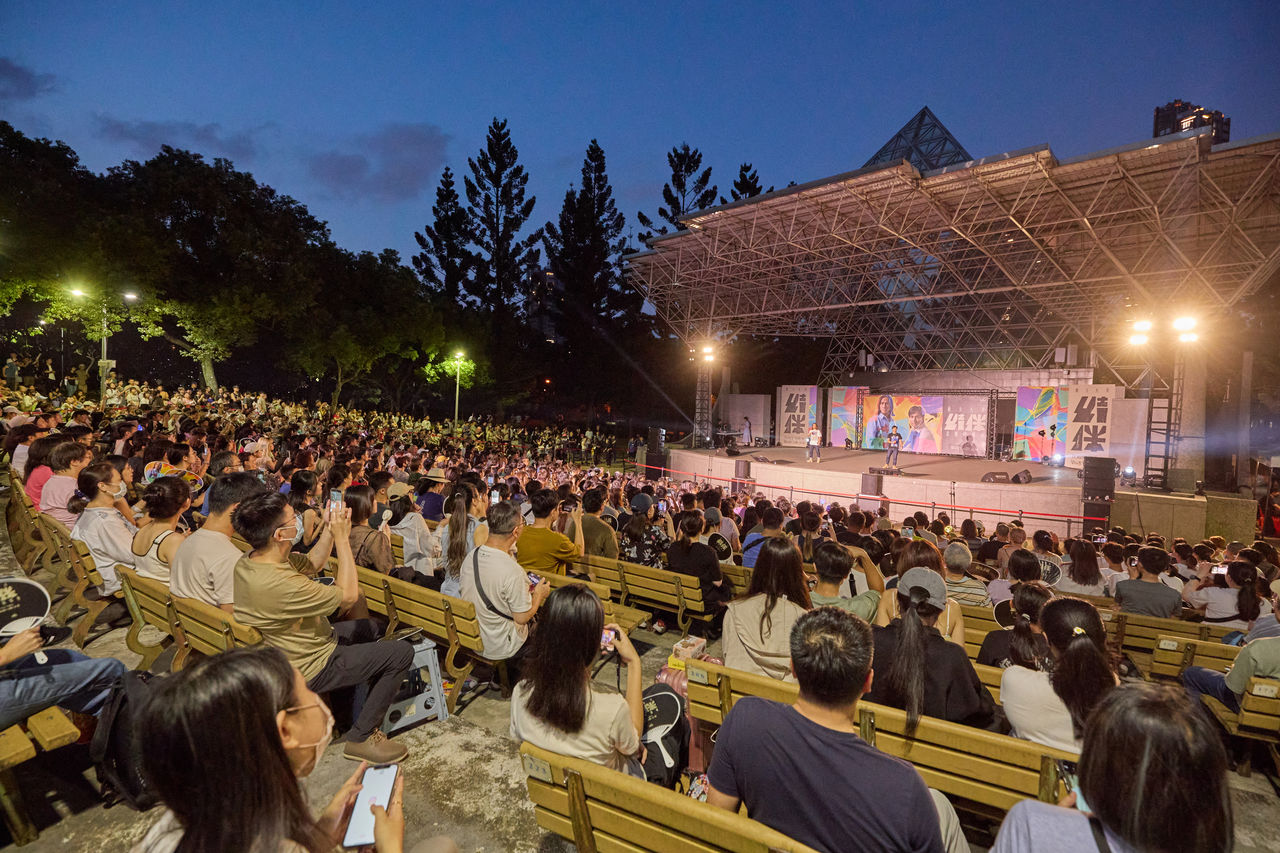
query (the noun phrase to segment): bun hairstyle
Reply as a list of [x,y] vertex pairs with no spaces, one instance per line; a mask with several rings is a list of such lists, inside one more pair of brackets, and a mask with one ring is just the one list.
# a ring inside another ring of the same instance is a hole
[[1117,685],[1106,649],[1106,632],[1096,608],[1086,601],[1072,598],[1057,598],[1044,605],[1040,615],[1042,630],[1053,652],[1054,664],[1050,679],[1051,685],[1070,713],[1076,738],[1082,738],[1086,719],[1098,702]]
[[191,490],[186,481],[177,476],[165,476],[158,478],[146,487],[142,496],[148,515],[153,519],[171,518],[181,512],[191,496]]
[[1036,530],[1032,536],[1033,544],[1036,549],[1048,553],[1054,553],[1054,545],[1052,536],[1047,530]]
[[928,636],[925,621],[936,619],[942,612],[940,608],[928,603],[929,591],[916,585],[907,592],[898,591],[900,622],[897,650],[886,674],[888,704],[903,708],[907,712],[906,731],[908,736],[913,736],[923,713],[925,686],[926,646]]
[[92,499],[98,495],[100,485],[109,483],[116,470],[112,463],[105,461],[92,464],[81,470],[77,477],[77,489],[75,495],[68,501],[67,511],[75,516],[82,513]]
[[1256,567],[1247,561],[1238,560],[1230,563],[1227,570],[1227,576],[1238,586],[1237,613],[1242,620],[1250,622],[1258,618],[1261,608],[1258,592],[1258,572]]
[[1043,655],[1043,648],[1031,626],[1040,624],[1042,608],[1054,597],[1051,588],[1041,581],[1028,581],[1012,586],[1011,609],[1014,619],[1010,644],[1010,660],[1016,665],[1032,669],[1046,669],[1048,662]]

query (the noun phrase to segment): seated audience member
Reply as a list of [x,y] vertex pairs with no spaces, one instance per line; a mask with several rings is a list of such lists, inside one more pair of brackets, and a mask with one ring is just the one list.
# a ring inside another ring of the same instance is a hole
[[947,603],[945,585],[940,575],[931,569],[916,567],[903,574],[896,590],[900,614],[889,625],[874,628],[875,659],[881,668],[881,676],[872,684],[867,700],[906,710],[908,732],[914,732],[921,715],[981,727],[992,724],[995,704],[989,692],[979,679],[965,652],[964,645],[945,640],[935,626]]
[[374,570],[384,574],[390,573],[395,564],[389,537],[379,529],[370,526],[370,520],[375,510],[372,486],[349,486],[344,495],[345,506],[350,509],[351,521],[350,546],[356,565]]
[[389,489],[391,515],[389,521],[390,530],[401,537],[403,544],[404,564],[425,577],[434,576],[440,554],[440,545],[415,505],[405,483],[395,483]]
[[1241,649],[1229,671],[1225,674],[1197,666],[1188,667],[1181,675],[1181,679],[1191,697],[1197,700],[1201,694],[1220,700],[1231,712],[1238,712],[1250,678],[1280,678],[1280,636],[1250,641]]
[[98,715],[108,697],[113,683],[127,670],[121,662],[113,658],[90,658],[77,651],[66,649],[48,649],[43,651],[44,661],[38,660],[35,653],[41,650],[44,643],[39,626],[14,634],[0,649],[0,731],[21,723],[28,717],[54,705],[83,714]]
[[[235,650],[207,658],[155,684],[155,700],[143,706],[137,724],[148,749],[142,752],[142,771],[167,809],[137,847],[134,853],[172,853],[177,850],[335,852],[344,839],[351,811],[366,765],[362,763],[315,818],[297,779],[311,775],[333,737],[333,718],[324,702],[278,649],[261,646]],[[387,806],[373,806],[377,853],[399,853],[404,849],[403,766]],[[411,848],[416,853],[457,851],[450,840],[436,837]]]
[[576,502],[571,512],[567,514],[574,523],[574,540],[552,529],[552,525],[564,516],[557,493],[550,489],[542,489],[530,496],[533,519],[532,524],[524,526],[517,543],[516,554],[518,562],[526,571],[542,576],[551,574],[566,575],[574,559],[584,553],[584,547],[581,503]]
[[966,574],[972,565],[972,554],[968,546],[960,541],[948,544],[943,552],[944,578],[948,598],[962,605],[981,606],[991,606],[985,583]]
[[1181,599],[1177,591],[1161,582],[1160,576],[1168,570],[1171,560],[1170,555],[1162,549],[1154,546],[1142,546],[1137,553],[1137,564],[1140,574],[1137,579],[1121,580],[1115,584],[1115,598],[1121,612],[1165,618],[1177,618],[1181,611]]
[[1086,595],[1100,597],[1106,595],[1106,584],[1099,567],[1098,556],[1093,544],[1085,538],[1072,538],[1066,542],[1066,551],[1069,561],[1064,564],[1062,576],[1054,587],[1060,595]]
[[[826,606],[801,615],[789,635],[789,666],[800,689],[794,706],[748,696],[735,703],[717,734],[716,747],[708,772],[708,803],[735,813],[745,804],[748,816],[814,849],[831,853],[850,851],[943,851],[968,850],[953,809],[945,799],[929,789],[911,764],[875,749],[859,737],[857,703],[872,683],[873,644],[868,624],[846,611]],[[937,811],[942,825],[925,816]]]
[[485,543],[472,551],[463,562],[461,569],[461,597],[474,604],[483,647],[482,654],[492,661],[506,661],[510,679],[517,680],[521,661],[527,653],[531,622],[550,593],[550,584],[545,578],[532,588],[526,572],[512,556],[523,522],[517,507],[508,501],[491,506],[488,513],[488,536]]
[[1131,573],[1126,561],[1123,545],[1113,542],[1107,542],[1101,546],[1101,555],[1105,564],[1100,570],[1105,586],[1105,594],[1114,597],[1116,585],[1122,581],[1136,578],[1139,574],[1136,566]]
[[1014,624],[1011,630],[992,630],[986,634],[976,660],[978,664],[1006,668],[1014,664],[1038,669],[1049,656],[1049,650],[1040,625],[1040,615],[1043,607],[1053,596],[1052,588],[1040,581],[1027,581],[1014,586],[1011,602],[1011,611],[1014,618]]
[[160,581],[168,585],[171,571],[172,558],[178,547],[188,534],[177,529],[182,516],[191,506],[191,491],[186,481],[177,476],[161,476],[147,485],[142,496],[148,522],[138,529],[131,545],[135,569],[140,576]]
[[275,491],[243,500],[232,514],[233,527],[253,548],[236,563],[233,594],[235,619],[260,631],[266,644],[280,649],[305,678],[309,689],[322,693],[365,684],[368,692],[346,737],[345,757],[377,764],[398,761],[408,753],[407,747],[388,740],[379,727],[413,659],[414,649],[407,641],[378,641],[382,631],[374,620],[366,618],[348,619],[330,624],[330,615],[363,612],[350,540],[350,509],[344,508],[329,522],[337,564],[334,585],[318,584],[302,572],[315,570],[308,558],[291,552],[295,513],[285,496]]
[[482,497],[470,483],[460,482],[453,489],[446,506],[449,514],[440,541],[445,569],[440,591],[446,595],[461,597],[461,567],[465,557],[487,540],[488,528],[480,519],[484,517],[485,505]]
[[1079,752],[1086,718],[1098,701],[1117,685],[1117,677],[1108,659],[1105,628],[1094,606],[1079,599],[1057,598],[1044,605],[1040,614],[1040,623],[1050,651],[1049,659],[1025,659],[1020,652],[1025,650],[1025,639],[1014,653],[1014,664],[1003,671],[1001,682],[1001,703],[1015,736],[1071,752]]
[[[515,687],[511,699],[510,735],[519,742],[527,742],[555,753],[594,762],[644,779],[640,735],[644,728],[642,672],[639,657],[627,636],[616,624],[605,624],[603,606],[593,591],[578,583],[553,590],[540,610],[539,627],[529,642],[530,652],[524,659],[523,678]],[[600,658],[604,630],[615,632],[611,645],[627,667],[626,695],[596,690],[592,685],[591,668]]]
[[1029,551],[1020,549],[1010,554],[1007,569],[1008,578],[995,579],[988,586],[988,593],[993,605],[1012,598],[1012,590],[1019,584],[1031,581],[1042,581],[1041,562]]
[[[920,540],[908,540],[898,553],[896,567],[897,581],[910,568],[923,567],[935,572],[941,579],[945,578],[942,555],[933,544]],[[938,621],[938,630],[944,638],[963,647],[965,640],[964,621],[960,603],[953,599],[948,599]],[[873,625],[884,627],[899,615],[899,599],[897,595],[886,595],[881,598]],[[897,589],[896,583],[892,588]]]
[[632,514],[620,530],[620,555],[625,561],[656,568],[662,567],[662,559],[674,536],[672,519],[669,512],[659,514],[657,507],[650,496],[642,492],[633,497],[631,503]]
[[1026,546],[1027,534],[1023,527],[1014,525],[1010,528],[1008,543],[1001,548],[997,554],[997,565],[1002,577],[1007,576],[1010,556],[1018,550],[1028,550]]
[[169,585],[173,596],[198,600],[234,613],[234,570],[243,553],[232,541],[234,530],[231,519],[235,508],[244,500],[264,493],[266,489],[255,475],[242,471],[222,475],[214,481],[209,490],[208,499],[209,514],[203,526],[188,536],[177,548],[173,558]]
[[82,444],[72,441],[64,441],[49,452],[48,465],[52,472],[41,490],[40,499],[36,504],[42,512],[61,522],[69,529],[75,525],[77,515],[69,511],[68,505],[74,496],[77,489],[76,481],[79,473],[93,461],[93,452]]
[[[1277,599],[1272,597],[1272,612],[1268,614],[1262,614],[1255,621],[1251,629],[1244,639],[1246,644],[1258,639],[1280,637],[1280,611],[1275,610],[1275,603]],[[1280,580],[1274,585],[1280,588]],[[1273,596],[1278,593],[1273,587]]]
[[789,640],[794,623],[812,607],[799,551],[793,543],[784,537],[768,537],[763,544],[748,588],[743,596],[728,603],[723,623],[723,645],[726,666],[783,680],[794,678],[789,668]]
[[22,474],[24,490],[34,506],[40,510],[44,484],[53,476],[53,470],[50,464],[50,456],[55,448],[61,445],[71,443],[65,437],[56,434],[43,436],[32,441],[23,468],[15,468]]
[[86,467],[77,477],[77,491],[81,494],[70,502],[69,510],[81,509],[71,533],[71,539],[84,542],[104,583],[97,591],[100,595],[117,594],[122,587],[115,567],[120,564],[133,569],[136,559],[132,551],[132,542],[138,528],[120,512],[118,503],[127,488],[119,471],[109,462],[98,462]]
[[422,478],[415,487],[416,495],[415,499],[422,511],[424,519],[438,522],[444,519],[444,492],[448,484],[448,480],[443,469],[434,466]]
[[296,514],[295,526],[296,530],[293,545],[294,551],[305,551],[313,547],[322,528],[322,505],[323,483],[313,470],[302,469],[293,473],[285,491]]
[[1204,608],[1204,621],[1245,632],[1249,631],[1252,624],[1263,612],[1270,612],[1271,606],[1259,597],[1258,571],[1252,564],[1243,560],[1235,560],[1228,564],[1226,572],[1215,576],[1209,568],[1200,580],[1188,583],[1182,591],[1182,599],[1192,607]]
[[865,569],[866,580],[870,587],[866,592],[850,597],[843,597],[840,593],[841,586],[848,583],[853,567],[853,558],[847,548],[835,542],[823,542],[814,550],[814,560],[817,582],[810,596],[812,607],[834,606],[848,611],[869,623],[874,617],[884,590],[884,579],[878,568],[868,560]]
[[1009,543],[1010,527],[1006,522],[997,522],[995,529],[995,535],[981,544],[975,555],[975,559],[982,563],[994,566],[998,565],[998,555],[1002,548]]
[[683,513],[678,525],[679,536],[667,550],[667,562],[669,570],[698,577],[705,607],[710,611],[724,606],[733,596],[733,584],[723,577],[719,561],[710,546],[696,541],[704,526],[704,522],[700,513],[695,510]]
[[[605,507],[605,491],[601,488],[587,490],[582,496],[581,505],[582,509],[583,553],[587,556],[598,556],[614,559],[618,557],[617,534],[613,527],[602,519]],[[576,540],[577,523],[571,520],[566,535],[571,540]]]
[[[1079,792],[1070,794],[1062,807],[1034,800],[1019,801],[1005,816],[991,853],[1023,853],[1027,851],[1196,851],[1200,853],[1228,853],[1234,846],[1232,802],[1227,782],[1227,759],[1217,727],[1174,687],[1137,682],[1112,690],[1101,700],[1087,721],[1078,770]],[[1194,784],[1171,784],[1171,780],[1194,780]]]
[[760,529],[748,532],[744,537],[742,547],[742,562],[745,567],[754,568],[765,541],[770,538],[777,538],[786,536],[783,529],[784,517],[781,511],[775,507],[767,507],[761,516]]

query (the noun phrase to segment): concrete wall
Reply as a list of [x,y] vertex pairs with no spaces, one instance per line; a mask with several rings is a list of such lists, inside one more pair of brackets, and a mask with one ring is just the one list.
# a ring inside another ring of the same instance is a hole
[[1206,521],[1206,535],[1221,535],[1229,541],[1236,540],[1248,543],[1256,539],[1257,527],[1257,502],[1250,498],[1242,498],[1223,495],[1209,495],[1206,499],[1207,504]]

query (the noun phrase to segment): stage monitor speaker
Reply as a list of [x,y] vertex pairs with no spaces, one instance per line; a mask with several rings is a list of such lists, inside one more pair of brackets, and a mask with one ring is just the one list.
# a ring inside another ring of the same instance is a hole
[[1112,508],[1112,501],[1093,501],[1085,500],[1083,507],[1083,515],[1089,518],[1103,520],[1091,520],[1083,522],[1086,533],[1097,526],[1105,530],[1109,530]]
[[669,467],[667,454],[648,451],[645,457],[645,477],[649,480],[657,480],[662,478],[665,474],[665,469]]
[[1010,482],[1010,475],[1005,471],[989,471],[981,477],[981,482],[986,483],[1006,483]]
[[730,445],[725,447],[725,452],[726,456],[731,457],[736,457],[740,456],[742,452],[735,446]]
[[751,458],[756,462],[768,464],[770,461],[768,458],[761,454],[754,454]]
[[647,447],[650,453],[658,454],[660,455],[665,453],[665,429],[654,427],[649,429]]
[[1025,469],[1012,476],[1012,482],[1016,484],[1030,484],[1033,480],[1033,476],[1029,469]]
[[1086,478],[1093,476],[1105,477],[1114,479],[1116,468],[1116,459],[1109,457],[1097,457],[1087,456],[1083,458],[1083,473]]
[[865,473],[861,475],[861,481],[860,494],[865,495],[872,495],[879,496],[883,494],[883,475],[875,473]]
[[745,480],[750,479],[750,475],[751,462],[747,459],[737,459],[735,462],[735,470],[734,477],[738,480]]

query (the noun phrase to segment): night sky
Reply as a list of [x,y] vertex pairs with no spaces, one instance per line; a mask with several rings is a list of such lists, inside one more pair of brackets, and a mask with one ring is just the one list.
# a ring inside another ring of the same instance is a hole
[[686,141],[702,150],[725,197],[740,162],[752,161],[766,186],[813,180],[860,166],[925,103],[976,158],[1047,141],[1061,158],[1149,138],[1153,107],[1180,96],[1231,116],[1233,140],[1280,131],[1280,18],[1275,2],[875,3],[672,3],[214,2],[64,2],[0,0],[0,115],[28,134],[63,139],[96,171],[130,158],[148,159],[165,143],[233,161],[329,222],[336,242],[350,249],[416,251],[412,234],[427,221],[442,166],[464,172],[494,116],[507,117],[538,201],[531,225],[554,218],[591,137],[600,139],[629,229],[638,209],[656,213],[670,146]]

